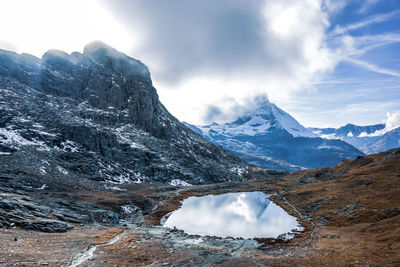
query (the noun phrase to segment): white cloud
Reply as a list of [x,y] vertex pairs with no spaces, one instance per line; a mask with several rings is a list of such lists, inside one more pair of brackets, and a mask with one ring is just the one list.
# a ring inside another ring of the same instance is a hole
[[367,62],[360,60],[348,58],[346,60],[350,62],[365,68],[371,71],[375,72],[392,76],[400,78],[400,72],[394,70],[383,68]]
[[375,15],[372,16],[362,21],[355,23],[350,24],[344,27],[337,26],[334,31],[333,34],[337,34],[338,35],[343,34],[347,32],[359,29],[367,26],[373,24],[388,21],[399,16],[400,12],[398,11],[393,11],[393,12]]
[[381,0],[366,0],[362,7],[360,8],[359,12],[361,13],[365,13],[372,7],[380,1]]
[[48,50],[53,48],[63,50],[67,52],[81,51],[86,44],[94,40],[101,40],[127,53],[134,44],[136,40],[129,35],[128,31],[95,0],[60,0],[56,1],[50,0],[39,0],[35,1],[27,0],[2,0],[0,4],[0,42],[0,48],[27,53],[40,57]]
[[[177,37],[184,39],[184,44],[179,40],[173,39],[174,49],[179,51],[178,56],[169,50],[171,40],[165,40],[158,35],[144,40],[142,49],[131,52],[149,65],[156,86],[160,95],[161,100],[171,112],[181,120],[196,124],[208,123],[208,108],[216,105],[221,113],[220,122],[235,117],[238,113],[237,107],[244,104],[248,98],[267,94],[272,101],[290,96],[294,92],[310,88],[337,65],[337,57],[327,46],[325,38],[326,31],[329,26],[328,15],[322,8],[322,2],[318,0],[289,0],[279,1],[265,0],[260,13],[241,11],[246,16],[250,16],[258,22],[248,26],[257,27],[255,31],[259,37],[251,36],[246,39],[234,40],[238,49],[230,51],[229,57],[219,56],[219,51],[230,50],[232,45],[229,31],[237,32],[235,24],[233,29],[227,29],[219,18],[204,18],[216,22],[205,27],[200,23],[196,29],[198,21],[172,22],[168,16],[163,18],[163,23],[174,29],[170,36],[175,36],[175,30],[184,31],[185,35]],[[193,38],[192,34],[206,38],[201,42],[207,44],[199,48],[200,52],[191,49],[188,56],[185,52],[191,48],[185,45]],[[218,15],[218,9],[233,8],[232,13],[238,12],[229,3],[213,4],[214,13]],[[162,66],[167,66],[174,71],[173,76],[182,71],[182,75],[172,82],[164,77],[172,75]],[[179,23],[196,24],[194,33],[186,32],[186,28],[181,30]],[[211,4],[206,1],[204,6],[197,7],[196,16],[202,13],[201,8],[207,8]],[[157,35],[158,29],[147,28],[146,32]],[[210,31],[219,32],[217,43]],[[188,63],[181,59],[181,55],[192,59]],[[137,19],[145,23],[148,18],[138,16]],[[133,30],[137,28],[138,22],[131,22]],[[180,13],[192,12],[182,7]],[[149,49],[155,44],[160,44],[157,48]],[[158,25],[158,22],[150,21],[149,24]],[[251,31],[244,28],[244,32]],[[150,39],[152,44],[147,45]]]
[[371,134],[368,134],[364,132],[360,134],[360,137],[379,136],[380,136],[395,129],[400,127],[400,111],[399,111],[391,113],[389,112],[386,113],[386,119],[383,121],[385,125],[385,128],[381,130],[379,130]]
[[354,37],[355,42],[358,46],[359,54],[362,54],[371,50],[387,45],[398,43],[400,42],[400,34],[396,33],[383,33],[385,34],[367,35],[366,35],[358,37]]
[[345,0],[325,0],[323,4],[323,5],[329,14],[335,14],[342,10],[347,4],[348,2]]
[[[370,50],[400,41],[399,33],[388,33],[376,35],[352,36],[353,31],[371,25],[396,19],[400,15],[399,11],[371,16],[359,22],[336,28],[331,32],[329,20],[346,7],[349,1],[342,0],[184,0],[157,1],[153,0],[87,0],[83,1],[73,0],[5,0],[0,2],[0,23],[11,27],[0,27],[0,47],[34,54],[40,56],[51,47],[68,51],[81,51],[85,44],[96,39],[101,40],[130,55],[141,60],[150,67],[153,80],[162,101],[171,112],[180,119],[197,124],[205,123],[212,119],[223,121],[232,119],[241,112],[240,106],[248,105],[248,99],[267,94],[272,102],[288,103],[301,94],[316,94],[325,74],[329,74],[339,62],[346,60],[372,71],[398,77],[400,72],[371,63],[360,57]],[[310,125],[315,120],[316,112],[302,111],[298,103],[281,107],[290,110],[296,118],[302,118]],[[318,110],[318,114],[331,117],[338,116],[331,111]],[[218,116],[209,116],[210,110],[215,107],[216,112]],[[373,1],[364,2],[372,7]],[[314,118],[305,118],[311,114]]]
[[400,15],[400,11],[393,11],[393,12],[382,14],[372,16],[360,22],[355,23],[342,27],[337,26],[333,32],[328,34],[329,41],[331,48],[335,55],[337,62],[346,61],[374,72],[396,77],[400,77],[400,72],[387,68],[378,66],[365,60],[360,59],[363,55],[372,50],[388,45],[394,44],[400,42],[400,34],[391,32],[381,34],[369,35],[353,36],[349,33],[354,30],[374,24],[391,20],[396,18]]
[[[324,8],[320,1],[265,1],[264,9],[262,10],[264,47],[267,53],[274,54],[274,60],[270,60],[272,65],[279,61],[286,68],[273,67],[263,73],[253,69],[254,73],[248,73],[244,72],[227,76],[217,72],[215,76],[206,73],[202,76],[195,76],[185,79],[177,86],[170,86],[160,84],[159,89],[163,100],[171,111],[181,119],[198,124],[211,122],[210,119],[220,122],[232,119],[242,110],[237,107],[247,103],[246,98],[251,98],[258,94],[267,94],[272,102],[287,103],[291,97],[304,90],[316,92],[316,87],[324,78],[324,74],[331,72],[340,61],[346,61],[374,72],[400,78],[398,71],[376,65],[359,58],[364,54],[379,47],[400,42],[400,36],[396,33],[389,33],[370,35],[352,36],[350,32],[370,25],[395,19],[399,15],[398,11],[372,16],[360,22],[351,24],[341,28],[337,28],[331,33],[327,32],[329,25],[328,17],[334,12],[338,12],[345,7],[346,3],[335,2],[336,6],[332,3]],[[206,116],[208,107],[218,107],[219,118],[211,116]],[[183,107],[176,102],[183,98],[188,100],[189,105]],[[301,118],[298,105],[293,113],[297,118]],[[310,125],[315,118],[306,119],[303,115],[303,120]]]
[[385,128],[389,131],[394,129],[400,127],[400,111],[393,113],[389,113],[389,111],[386,115],[387,117],[385,121],[384,122],[386,126]]
[[4,40],[0,40],[0,49],[11,51],[19,51],[19,50],[18,46],[14,44]]

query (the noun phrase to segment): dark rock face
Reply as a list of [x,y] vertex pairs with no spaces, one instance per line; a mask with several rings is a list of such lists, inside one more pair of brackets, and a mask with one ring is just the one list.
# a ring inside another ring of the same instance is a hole
[[[0,159],[9,163],[23,153],[28,165],[40,173],[40,168],[52,168],[55,164],[36,162],[31,160],[59,160],[59,164],[71,177],[75,173],[93,179],[105,180],[117,175],[127,175],[134,180],[138,177],[145,180],[166,182],[177,177],[190,183],[200,183],[243,179],[233,167],[248,168],[247,164],[217,146],[211,144],[184,126],[170,114],[160,102],[155,89],[152,85],[149,71],[145,65],[101,43],[97,42],[87,45],[83,54],[75,53],[69,55],[59,51],[48,51],[41,60],[31,57],[5,52],[0,52],[0,86],[1,116],[0,142],[3,154]],[[18,164],[6,164],[11,168],[19,168]]]
[[[36,191],[43,187],[51,187],[53,191],[61,192],[72,188],[81,190],[114,191],[121,190],[117,184],[146,182],[153,183],[167,183],[177,178],[192,184],[209,183],[223,181],[235,181],[247,179],[250,165],[216,145],[209,142],[183,125],[166,110],[159,100],[147,67],[139,61],[129,57],[102,43],[94,42],[85,47],[83,54],[75,52],[69,55],[61,51],[51,50],[40,59],[25,54],[19,55],[15,53],[0,50],[0,179],[2,192],[7,189],[10,193]],[[48,222],[43,222],[34,224],[44,229],[48,229]],[[112,220],[116,220],[114,216],[107,216]],[[9,220],[5,223],[13,223]]]

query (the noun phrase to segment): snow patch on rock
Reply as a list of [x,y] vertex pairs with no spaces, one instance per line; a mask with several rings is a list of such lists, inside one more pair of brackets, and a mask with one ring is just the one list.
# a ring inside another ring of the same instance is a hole
[[170,185],[175,186],[192,186],[192,184],[190,184],[182,180],[178,179],[174,179],[170,181]]
[[68,173],[68,171],[62,167],[57,165],[57,170],[61,173],[65,175],[69,174]]
[[138,211],[138,207],[137,207],[133,205],[124,205],[120,207],[122,208],[122,209],[125,214],[128,215],[136,211],[137,209]]

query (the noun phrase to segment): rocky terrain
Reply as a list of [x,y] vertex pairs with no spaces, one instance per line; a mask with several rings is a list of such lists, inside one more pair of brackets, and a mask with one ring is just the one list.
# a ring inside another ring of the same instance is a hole
[[22,170],[35,176],[67,178],[75,183],[84,184],[87,179],[103,182],[161,182],[165,183],[177,178],[192,184],[243,179],[249,165],[217,146],[210,143],[183,125],[166,110],[159,100],[146,66],[139,61],[129,57],[100,42],[94,42],[85,47],[83,54],[75,52],[69,55],[61,51],[49,51],[40,59],[24,54],[20,55],[5,51],[0,51],[0,153],[1,171],[16,173]]
[[[258,169],[220,147],[211,143],[179,122],[163,107],[151,82],[149,71],[143,64],[97,41],[87,46],[83,53],[66,54],[60,51],[49,51],[41,59],[0,50],[0,266],[227,266],[318,266],[322,265],[387,266],[400,266],[400,148],[379,154],[345,160],[336,166],[289,173],[285,171]],[[240,239],[190,235],[160,225],[165,215],[179,208],[183,199],[191,196],[256,191],[272,194],[271,199],[291,215],[296,217],[305,230],[297,233],[293,239]]]
[[[63,197],[80,205],[96,203],[116,210],[132,201],[143,208],[126,209],[118,226],[103,222],[84,224],[71,223],[75,228],[65,233],[49,233],[25,230],[19,227],[0,230],[0,264],[33,266],[37,264],[55,266],[151,266],[299,266],[398,266],[400,262],[400,148],[382,153],[341,162],[338,166],[297,172],[286,176],[282,173],[256,170],[251,174],[255,180],[240,182],[231,182],[185,187],[180,187],[145,184],[126,184],[124,192],[113,192],[99,194],[95,192],[66,192]],[[178,208],[181,200],[188,197],[242,191],[260,191],[274,194],[272,200],[293,215],[297,217],[306,230],[297,234],[295,238],[287,241],[278,239],[243,239],[204,237],[189,235],[177,230],[160,227],[160,220],[167,213]]]
[[[40,59],[24,54],[20,54],[0,50],[0,227],[16,225],[23,228],[53,232],[64,232],[72,228],[69,223],[106,221],[119,222],[118,211],[108,209],[103,205],[77,204],[68,200],[68,192],[92,192],[92,195],[125,192],[124,184],[156,183],[163,184],[196,184],[248,179],[249,164],[221,148],[207,141],[182,124],[168,112],[159,100],[147,67],[139,61],[129,57],[100,42],[95,42],[86,46],[82,54],[76,52],[69,55],[61,51],[49,51]],[[151,205],[139,197],[131,203],[143,208]]]
[[365,154],[351,145],[337,138],[334,140],[322,138],[303,126],[287,113],[265,98],[259,97],[256,101],[252,109],[242,114],[239,118],[232,122],[220,124],[214,123],[209,125],[197,126],[186,124],[189,127],[200,134],[208,140],[223,147],[239,156],[249,162],[261,168],[291,171],[313,168],[333,166],[345,159],[353,159],[360,155]]

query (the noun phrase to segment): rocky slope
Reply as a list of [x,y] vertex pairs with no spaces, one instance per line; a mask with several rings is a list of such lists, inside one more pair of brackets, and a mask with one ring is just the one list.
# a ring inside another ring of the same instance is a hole
[[[94,42],[85,47],[83,54],[75,52],[69,55],[61,51],[50,50],[40,59],[24,54],[0,51],[0,187],[2,195],[0,201],[0,226],[14,225],[50,231],[64,231],[70,228],[64,222],[97,221],[99,216],[91,213],[90,207],[76,205],[60,195],[69,191],[123,192],[125,184],[153,183],[196,184],[248,179],[249,164],[221,148],[209,142],[183,125],[166,110],[159,100],[147,67],[139,61],[129,57],[100,42]],[[99,211],[104,220],[118,221],[116,214]],[[49,193],[58,195],[62,201],[55,201]]]
[[[398,266],[400,262],[400,148],[382,153],[345,161],[334,167],[301,171],[285,176],[279,173],[259,172],[255,181],[233,182],[187,187],[176,187],[145,184],[138,185],[126,184],[126,193],[109,193],[97,195],[89,192],[78,194],[71,192],[78,201],[96,201],[116,207],[126,201],[127,195],[141,195],[143,199],[152,200],[147,209],[148,213],[139,216],[137,211],[133,211],[123,218],[127,221],[118,227],[95,224],[77,226],[74,230],[63,233],[52,234],[25,230],[18,228],[2,230],[0,237],[0,265],[67,265],[80,263],[84,266],[264,266]],[[298,219],[305,229],[292,240],[268,239],[240,239],[190,235],[178,230],[160,227],[160,220],[164,215],[178,208],[182,200],[188,197],[244,191],[260,191],[274,195],[272,200]]]
[[367,153],[377,153],[382,152],[389,149],[396,148],[400,147],[400,127],[387,132],[381,136],[379,138],[377,141],[373,143],[367,151]]
[[265,99],[261,99],[258,104],[254,109],[247,112],[233,122],[221,124],[214,123],[206,126],[195,126],[186,124],[195,131],[203,135],[207,139],[231,151],[242,158],[262,168],[292,171],[303,169],[330,166],[334,166],[342,160],[348,158],[353,158],[365,154],[350,145],[340,140],[331,140],[320,138],[309,129],[305,128],[287,113]]
[[[400,149],[343,161],[338,166],[296,172],[288,175],[284,172],[252,168],[227,152],[211,144],[176,121],[159,102],[142,64],[102,44],[96,43],[86,47],[84,54],[67,55],[56,51],[49,52],[43,59],[1,51],[0,56],[0,144],[0,266],[24,265],[75,266],[315,266],[400,266]],[[176,210],[187,197],[247,191],[260,191],[273,195],[272,200],[298,219],[304,229],[291,240],[277,239],[240,239],[190,235],[178,230],[160,226],[161,219],[170,212]],[[193,183],[223,181],[218,183],[189,186],[178,179]],[[156,115],[142,119],[137,112]],[[197,177],[190,176],[203,166]]]
[[319,136],[326,139],[339,139],[344,141],[354,146],[365,153],[370,154],[382,152],[390,149],[400,147],[400,128],[391,129],[385,129],[385,124],[380,124],[365,126],[359,126],[352,124],[346,124],[346,125],[336,129],[334,128],[309,128],[314,133]]
[[[96,42],[85,47],[83,54],[75,53],[68,55],[60,51],[48,51],[41,60],[28,55],[19,55],[4,51],[0,52],[0,150],[3,169],[19,169],[37,175],[67,176],[70,180],[87,178],[101,181],[128,182],[143,181],[168,182],[176,178],[192,183],[200,183],[243,179],[237,170],[249,167],[244,162],[205,140],[178,122],[159,101],[156,91],[152,85],[149,72],[145,65],[101,43]],[[13,163],[18,160],[19,164]]]

